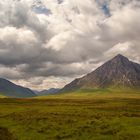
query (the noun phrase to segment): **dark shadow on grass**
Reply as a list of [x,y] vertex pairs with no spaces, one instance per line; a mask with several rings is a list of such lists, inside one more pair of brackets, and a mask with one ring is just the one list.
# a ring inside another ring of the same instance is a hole
[[0,140],[18,140],[14,138],[12,134],[11,134],[7,128],[1,127],[0,128]]

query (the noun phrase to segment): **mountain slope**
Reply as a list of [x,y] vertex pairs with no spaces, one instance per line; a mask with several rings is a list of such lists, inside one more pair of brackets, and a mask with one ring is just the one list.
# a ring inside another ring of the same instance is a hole
[[76,79],[69,84],[64,87],[61,91],[68,91],[75,90],[83,88],[87,89],[88,88],[99,88],[120,87],[139,88],[140,86],[140,64],[135,63],[131,61],[129,61],[129,59],[119,54],[112,59],[101,66],[94,71],[81,78],[77,79]]
[[38,94],[38,96],[47,95],[55,94],[59,92],[60,89],[56,88],[49,88],[51,89],[40,91]]
[[21,86],[16,85],[13,83],[5,79],[1,78],[0,79],[0,94],[8,97],[22,98],[31,97],[35,96],[35,93],[29,89],[27,88],[25,88]]

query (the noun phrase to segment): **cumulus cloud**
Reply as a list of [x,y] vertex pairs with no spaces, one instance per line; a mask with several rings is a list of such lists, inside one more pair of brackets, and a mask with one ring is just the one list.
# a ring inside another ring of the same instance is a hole
[[61,87],[76,77],[78,77],[91,71],[118,53],[125,55],[135,62],[140,62],[140,49],[139,44],[140,20],[139,22],[140,14],[140,4],[139,0],[86,0],[83,1],[79,0],[5,0],[0,2],[0,43],[0,77],[6,78],[22,85],[30,87],[34,89],[44,89],[52,87]]

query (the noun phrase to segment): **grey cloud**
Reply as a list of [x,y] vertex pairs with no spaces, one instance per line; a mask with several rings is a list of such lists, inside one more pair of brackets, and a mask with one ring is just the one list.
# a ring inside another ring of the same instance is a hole
[[[22,0],[20,1],[6,0],[0,2],[0,20],[0,64],[2,64],[2,68],[0,68],[0,76],[10,79],[14,79],[24,84],[35,87],[35,85],[41,85],[45,86],[45,79],[53,76],[50,86],[54,82],[58,84],[62,77],[66,77],[68,82],[73,77],[80,76],[94,69],[98,66],[118,53],[121,53],[127,56],[134,61],[140,62],[140,45],[139,41],[140,23],[139,19],[140,17],[140,2],[137,0],[126,0],[128,1],[120,0],[108,0],[104,1],[108,9],[102,9],[104,4],[102,0],[95,1],[97,0],[87,0],[83,1],[79,0],[76,3],[74,0],[70,1],[69,0],[57,1],[42,0],[43,6],[51,10],[51,14],[40,14],[32,10],[33,0]],[[105,15],[105,10],[109,10],[109,16]],[[61,83],[65,84],[64,80]],[[33,79],[36,82],[32,82]]]
[[60,64],[47,63],[45,64],[46,63],[38,65],[29,65],[27,64],[23,66],[19,67],[19,71],[26,73],[28,78],[31,77],[35,77],[37,76],[40,77],[38,76],[45,77],[53,76],[60,77],[58,76],[63,77],[73,77],[82,75],[90,71],[90,66],[89,68],[88,64],[75,63],[71,64],[64,64],[66,65]]

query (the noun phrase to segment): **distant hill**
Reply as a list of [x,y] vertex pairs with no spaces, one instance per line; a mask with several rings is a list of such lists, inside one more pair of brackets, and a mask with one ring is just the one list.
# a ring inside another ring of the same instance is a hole
[[38,91],[38,96],[42,95],[40,96],[44,95],[47,95],[54,94],[58,93],[60,89],[56,88],[51,88],[47,90],[43,90],[39,92]]
[[119,54],[112,59],[107,62],[98,68],[94,71],[88,74],[81,78],[76,79],[69,84],[64,87],[61,91],[62,92],[75,90],[82,89],[88,89],[109,88],[111,87],[114,88],[120,87],[125,88],[140,88],[140,64],[135,63],[131,61],[127,58],[122,55]]
[[6,96],[6,97],[21,98],[33,97],[36,96],[34,92],[33,91],[29,89],[15,84],[5,79],[1,78],[0,79],[0,95]]

